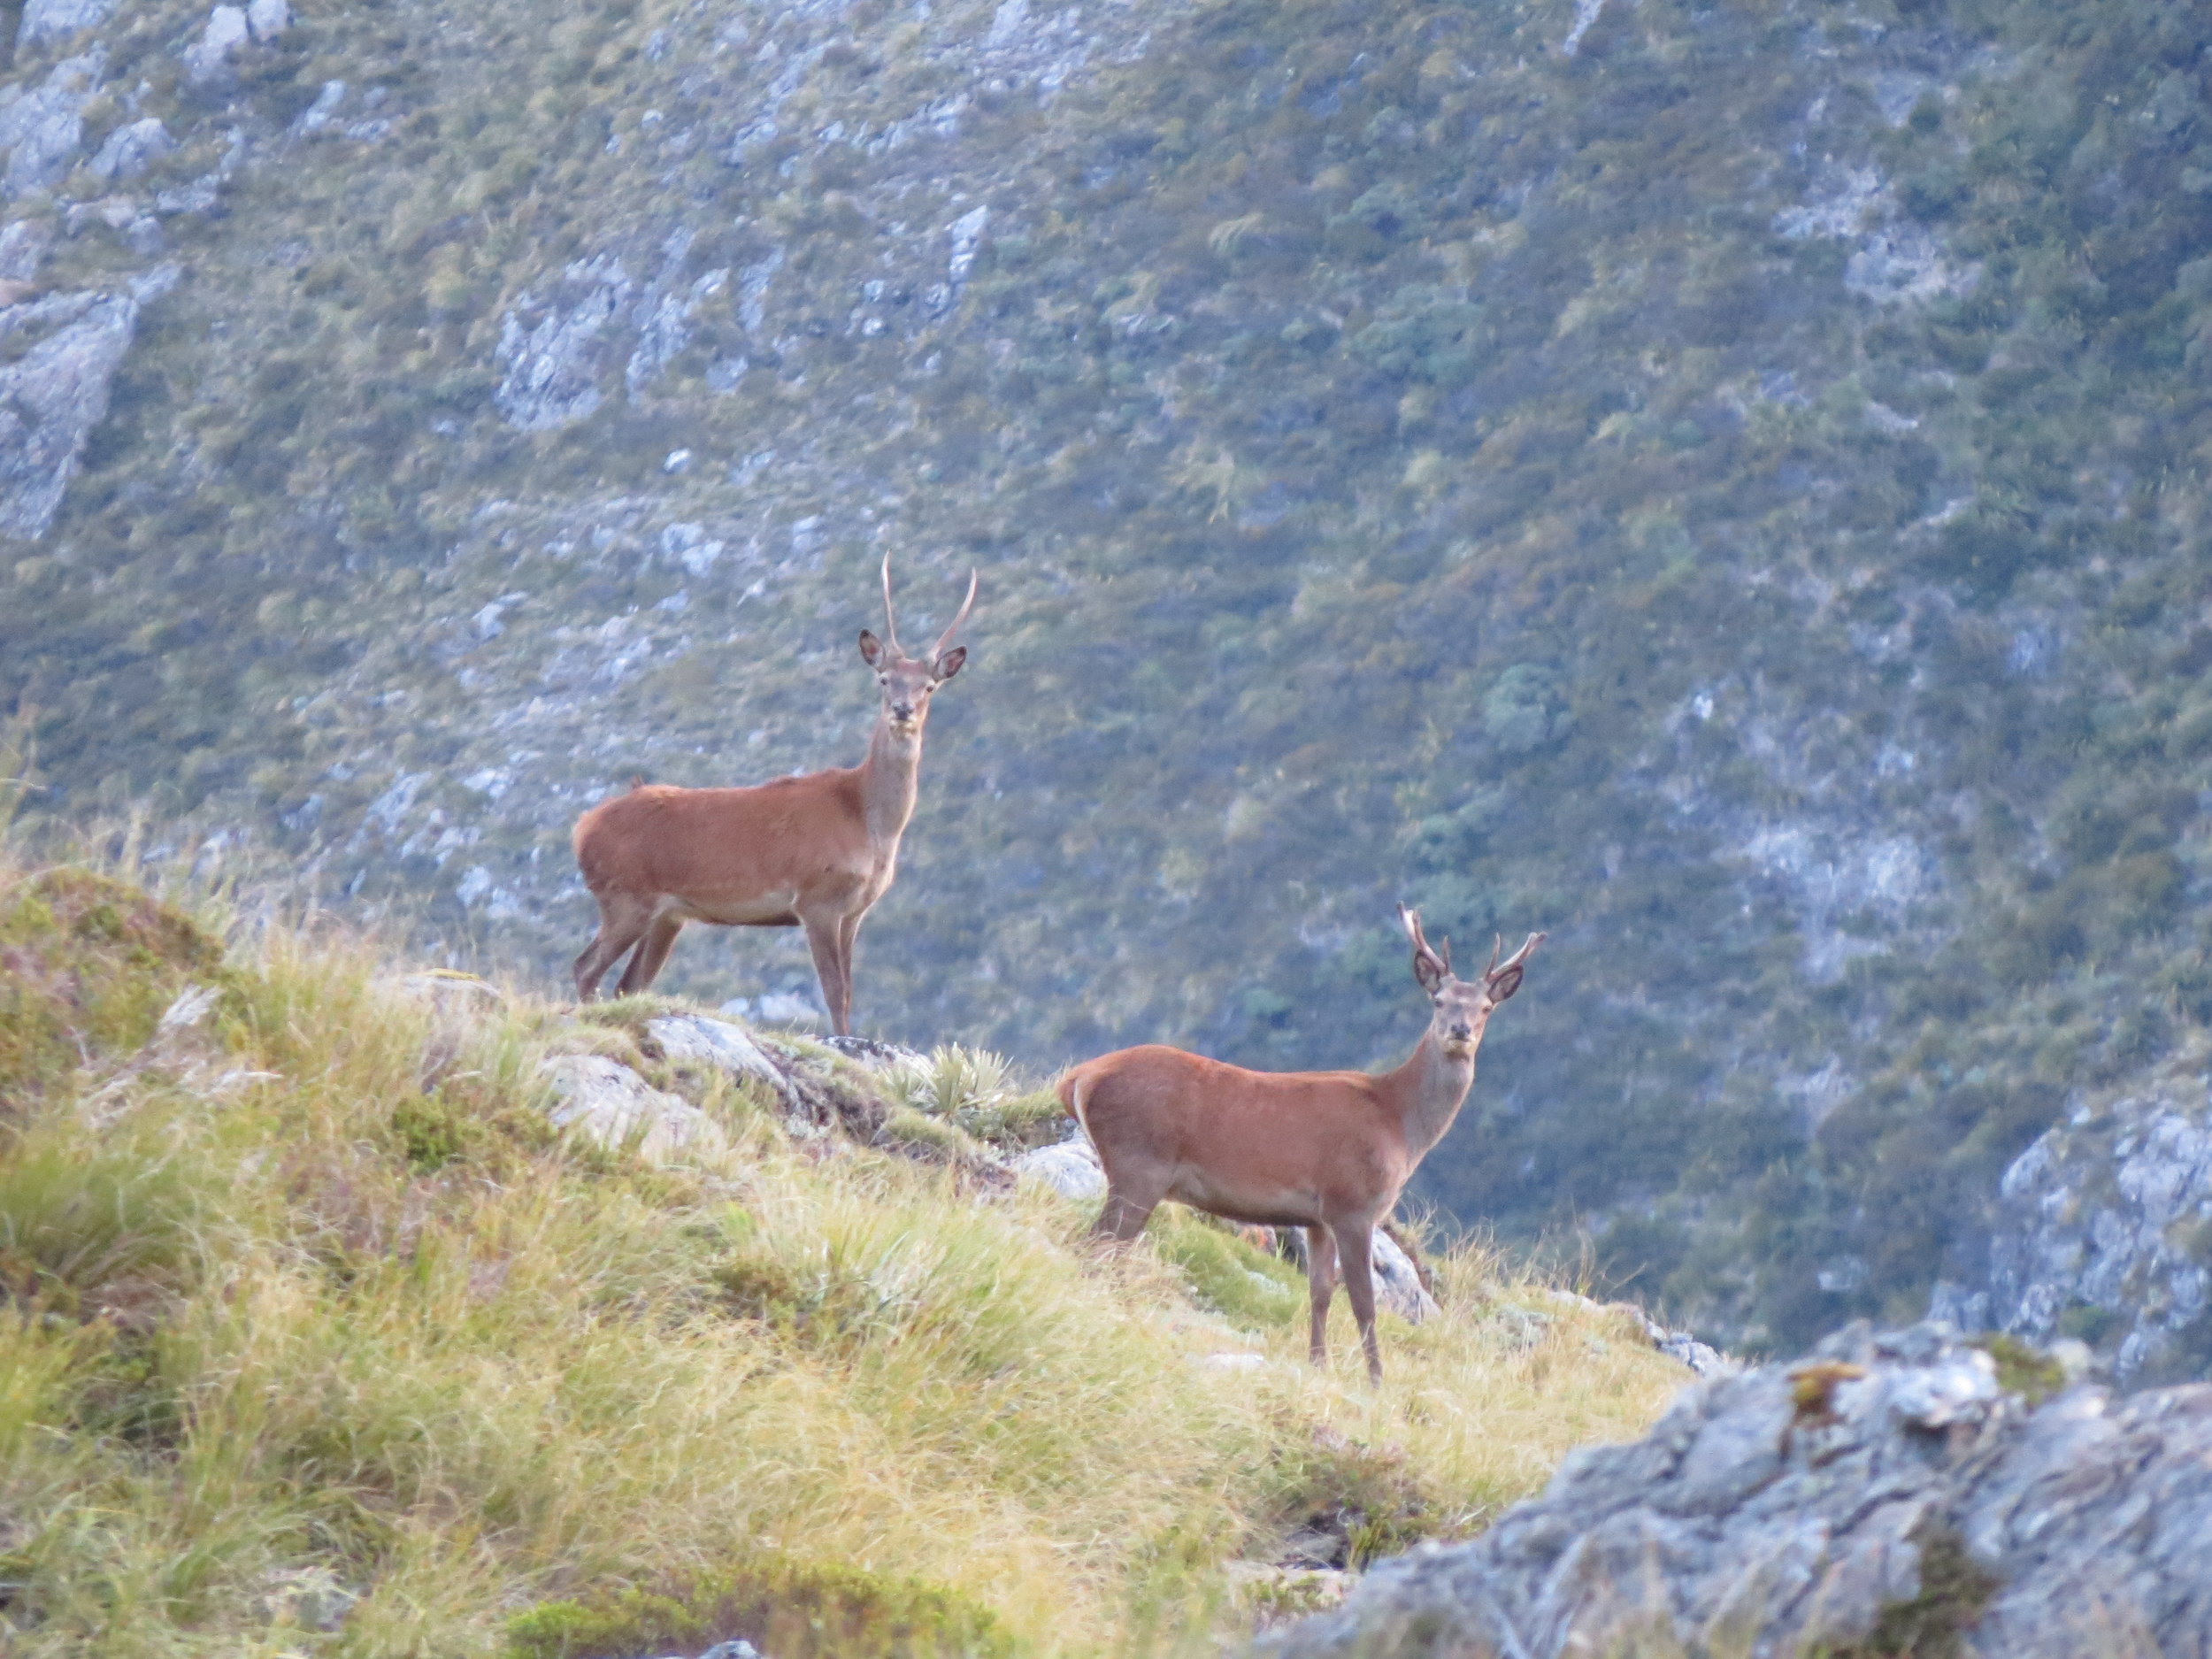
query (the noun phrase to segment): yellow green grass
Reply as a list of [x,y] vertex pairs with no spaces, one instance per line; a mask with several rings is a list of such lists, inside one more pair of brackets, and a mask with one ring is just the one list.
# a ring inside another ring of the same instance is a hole
[[[882,1085],[889,1110],[956,1132],[954,1153],[924,1137],[793,1136],[763,1094],[633,1055],[720,1122],[729,1147],[665,1166],[557,1139],[546,1126],[536,1063],[548,1052],[633,1041],[533,997],[437,988],[357,941],[165,905],[91,871],[0,865],[0,1649],[17,1656],[661,1654],[746,1633],[780,1659],[812,1653],[1068,1655],[1200,1651],[1251,1624],[1227,1563],[1266,1559],[1297,1529],[1333,1526],[1362,1557],[1471,1529],[1540,1484],[1568,1447],[1638,1433],[1686,1378],[1618,1316],[1563,1298],[1471,1248],[1437,1258],[1442,1317],[1416,1329],[1386,1319],[1386,1383],[1365,1383],[1340,1304],[1330,1371],[1303,1365],[1302,1294],[1289,1267],[1196,1217],[1164,1214],[1137,1248],[1110,1259],[1086,1247],[1087,1208],[984,1177],[961,1148],[1036,1139],[1034,1094],[986,1056],[950,1054]],[[214,993],[196,1019],[161,1019],[194,987]]]

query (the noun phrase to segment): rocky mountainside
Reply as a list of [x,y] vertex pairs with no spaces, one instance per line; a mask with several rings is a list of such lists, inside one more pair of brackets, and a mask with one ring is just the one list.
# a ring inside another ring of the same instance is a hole
[[[900,882],[862,935],[862,1025],[913,1041],[983,1040],[1040,1064],[1152,1037],[1261,1064],[1361,1063],[1411,1042],[1415,1008],[1389,907],[1405,896],[1469,952],[1490,931],[1544,927],[1554,942],[1490,1042],[1469,1119],[1423,1171],[1425,1198],[1522,1239],[1594,1233],[1605,1271],[1737,1345],[1804,1340],[1855,1313],[1914,1317],[1933,1294],[2008,1296],[2003,1172],[2047,1132],[2184,1052],[2212,1011],[2203,913],[2212,626],[2203,609],[2212,104],[2189,14],[2143,0],[1841,4],[1294,0],[740,3],[28,0],[1,89],[0,701],[25,710],[49,809],[78,819],[137,803],[278,857],[334,901],[552,978],[589,932],[565,837],[579,808],[631,778],[734,782],[858,757],[871,689],[851,649],[891,551],[916,632],[949,615],[970,565],[983,572],[971,667],[941,698]],[[717,1000],[809,992],[795,938],[685,939],[674,983]],[[2100,1290],[2045,1273],[2057,1320],[2094,1323]]]
[[2203,1047],[2193,1044],[2162,1065],[2078,1102],[2062,1122],[2039,1136],[2005,1171],[1986,1250],[1960,1251],[1961,1278],[1938,1281],[1935,1311],[1974,1329],[2001,1329],[2036,1342],[2090,1341],[2109,1353],[2120,1379],[2206,1374],[2212,1366],[2212,1332],[2204,1319],[2212,1243],[2212,1141]]
[[[1850,1328],[1795,1367],[1777,1366],[1688,1390],[1644,1441],[1573,1454],[1541,1499],[1517,1506],[1473,1544],[1420,1549],[1371,1573],[1340,1612],[1314,1618],[1260,1645],[1270,1659],[1483,1659],[1654,1651],[1765,1655],[1940,1654],[2062,1659],[2085,1654],[2193,1655],[2212,1645],[2212,1617],[2202,1592],[2212,1568],[2212,1387],[2193,1385],[2112,1402],[2099,1389],[2076,1386],[2035,1404],[2002,1385],[1990,1354],[1957,1346],[1949,1327],[1929,1324],[1895,1333]],[[2030,1366],[2006,1381],[2045,1396],[2059,1380],[2055,1366]]]

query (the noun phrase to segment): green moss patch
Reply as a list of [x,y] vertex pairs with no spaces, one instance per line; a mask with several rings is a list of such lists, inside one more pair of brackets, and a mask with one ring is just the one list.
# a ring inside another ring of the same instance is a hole
[[2024,1397],[2030,1404],[2039,1403],[2064,1386],[2067,1379],[2064,1368],[2050,1356],[2016,1337],[1993,1332],[1974,1340],[1973,1345],[1990,1356],[1995,1365],[1999,1386]]

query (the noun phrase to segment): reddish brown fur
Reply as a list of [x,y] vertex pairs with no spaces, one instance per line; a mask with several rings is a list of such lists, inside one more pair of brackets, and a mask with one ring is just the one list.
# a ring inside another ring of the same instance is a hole
[[1477,1053],[1491,1013],[1519,987],[1526,958],[1544,937],[1534,933],[1509,962],[1486,969],[1479,983],[1459,981],[1421,936],[1417,914],[1400,909],[1414,949],[1415,973],[1433,1002],[1429,1029],[1405,1064],[1379,1076],[1351,1071],[1263,1074],[1156,1044],[1118,1051],[1078,1065],[1060,1079],[1057,1094],[1096,1148],[1110,1186],[1094,1233],[1123,1242],[1141,1233],[1156,1203],[1170,1198],[1236,1222],[1308,1229],[1312,1358],[1324,1362],[1325,1320],[1340,1262],[1371,1376],[1381,1375],[1374,1326],[1371,1257],[1372,1230],[1389,1215],[1417,1163],[1448,1129],[1472,1084]]
[[[694,906],[739,905],[749,896],[783,888],[849,895],[860,883],[841,875],[867,863],[861,769],[843,768],[778,780],[756,787],[692,789],[644,784],[588,810],[575,826],[573,843],[580,869],[589,889],[680,894]],[[771,918],[732,925],[798,926],[799,917],[785,910]]]
[[[573,968],[579,1000],[591,1000],[604,972],[626,952],[633,952],[618,987],[625,995],[650,987],[684,923],[804,928],[834,1030],[849,1033],[854,945],[860,922],[895,879],[898,844],[916,803],[918,770],[930,698],[963,665],[965,647],[946,648],[973,603],[972,575],[966,603],[926,657],[908,658],[897,645],[895,623],[887,648],[870,632],[860,634],[860,652],[878,679],[883,703],[864,763],[744,787],[691,789],[642,784],[585,812],[572,838],[580,869],[600,909],[600,928]],[[891,611],[887,557],[884,568],[887,619]]]

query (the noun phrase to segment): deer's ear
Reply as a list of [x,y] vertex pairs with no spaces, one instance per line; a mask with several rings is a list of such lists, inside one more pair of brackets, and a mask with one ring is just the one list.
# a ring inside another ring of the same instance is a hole
[[1510,966],[1488,983],[1489,999],[1494,1006],[1511,997],[1521,986],[1525,972],[1520,966]]
[[1422,989],[1432,997],[1435,996],[1448,977],[1448,972],[1433,954],[1425,949],[1415,952],[1412,966],[1414,974]]
[[872,669],[879,666],[884,657],[884,649],[880,641],[870,631],[863,629],[858,635],[858,647],[864,662]]
[[934,679],[941,683],[949,680],[959,672],[967,657],[967,647],[957,646],[946,652],[937,659],[933,671]]

